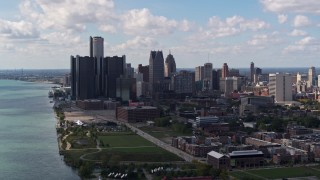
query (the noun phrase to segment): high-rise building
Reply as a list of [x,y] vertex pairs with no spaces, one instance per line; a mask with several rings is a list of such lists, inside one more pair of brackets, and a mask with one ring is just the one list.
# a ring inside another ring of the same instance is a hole
[[193,94],[195,90],[194,88],[195,88],[194,74],[192,72],[184,71],[180,71],[180,72],[172,77],[172,83],[173,89],[174,89],[176,93],[187,94]]
[[197,82],[198,81],[202,81],[204,78],[204,66],[199,66],[195,68],[195,81]]
[[121,98],[122,102],[123,101],[135,100],[136,98],[137,93],[136,82],[135,78],[127,77],[120,77],[116,79],[116,94],[117,98]]
[[71,92],[72,99],[82,100],[85,99],[90,99],[95,98],[94,73],[94,58],[92,57],[87,57],[89,56],[84,57],[76,56],[77,57],[71,56],[71,84],[72,94]]
[[104,67],[103,63],[104,53],[104,39],[101,37],[91,37],[90,35],[90,57],[93,57],[95,62],[95,83],[96,95],[99,96],[103,96],[103,91],[104,91],[103,87],[105,86],[105,80],[103,76],[103,74],[105,74],[103,67]]
[[254,82],[254,78],[255,72],[254,64],[255,63],[251,62],[250,67],[250,82],[254,83],[252,82]]
[[175,60],[172,54],[170,52],[169,54],[166,58],[165,62],[164,73],[165,73],[164,76],[166,77],[170,77],[176,73],[176,65]]
[[141,65],[143,64],[139,64],[138,67],[138,72],[143,74],[143,81],[145,82],[149,82],[149,65],[143,66]]
[[131,63],[127,63],[126,66],[126,76],[130,78],[133,78],[134,76],[134,69],[135,68],[131,67]]
[[219,86],[220,82],[221,72],[220,72],[217,70],[213,70],[212,73],[212,89],[215,90],[219,90]]
[[240,73],[239,69],[235,69],[233,68],[229,70],[228,78],[229,77],[234,77],[232,76],[236,77],[240,77]]
[[162,85],[163,87],[164,75],[164,60],[162,51],[152,51],[150,52],[149,63],[149,90],[152,96],[153,94],[157,92],[162,92],[163,90]]
[[308,75],[308,87],[316,86],[315,85],[316,75],[315,70],[315,66],[314,68],[313,66],[309,68]]
[[108,57],[104,58],[104,63],[105,67],[104,68],[106,71],[105,77],[106,81],[105,82],[106,86],[104,88],[104,96],[107,97],[112,98],[116,98],[116,86],[117,78],[118,78],[125,75],[126,73],[126,58],[124,54],[122,57],[115,56],[111,57]]
[[212,63],[205,63],[204,66],[203,71],[204,69],[203,86],[203,90],[212,90],[212,72],[213,68],[212,67]]
[[290,74],[269,74],[269,86],[268,84],[269,90],[269,95],[274,96],[274,100],[277,102],[290,101],[292,101],[292,78]]
[[227,63],[224,63],[222,69],[222,76],[220,77],[224,78],[229,76],[229,71]]
[[224,78],[220,78],[220,91],[224,93],[225,97],[230,97],[232,92],[236,90],[237,91],[241,89],[241,86],[245,84],[245,79],[242,77],[228,77]]

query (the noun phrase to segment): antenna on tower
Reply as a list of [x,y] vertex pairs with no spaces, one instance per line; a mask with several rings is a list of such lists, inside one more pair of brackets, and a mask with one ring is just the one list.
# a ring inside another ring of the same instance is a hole
[[169,48],[169,54],[171,54],[171,50]]

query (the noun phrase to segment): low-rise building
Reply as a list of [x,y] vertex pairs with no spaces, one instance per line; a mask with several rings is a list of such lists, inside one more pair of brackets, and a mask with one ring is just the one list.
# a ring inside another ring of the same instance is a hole
[[264,165],[264,155],[262,151],[254,150],[247,150],[245,151],[233,151],[233,152],[228,154],[230,158],[230,166],[233,168],[255,168],[260,167]]
[[227,156],[219,153],[215,151],[210,151],[207,155],[207,163],[213,166],[213,168],[218,169],[229,169],[230,167],[230,158]]
[[158,108],[150,106],[141,106],[135,107],[131,106],[127,106],[125,107],[118,107],[116,110],[116,117],[119,121],[130,122],[128,123],[144,122],[155,119],[160,117],[160,112],[158,109]]

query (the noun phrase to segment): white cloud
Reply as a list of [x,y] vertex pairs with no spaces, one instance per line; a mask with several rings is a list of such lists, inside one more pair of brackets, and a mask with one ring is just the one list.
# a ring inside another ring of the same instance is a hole
[[296,27],[302,27],[307,26],[311,24],[311,22],[308,17],[302,15],[299,15],[295,16],[295,17],[293,21],[293,26]]
[[256,31],[266,29],[270,27],[270,24],[267,23],[258,19],[248,20],[240,16],[235,16],[229,17],[224,20],[221,20],[218,16],[214,16],[209,19],[209,20],[207,24],[208,27],[204,29],[205,28],[201,28],[200,27],[198,35],[193,39],[200,39],[215,38],[231,36],[247,31]]
[[151,49],[155,49],[159,44],[154,38],[146,37],[136,36],[136,37],[130,40],[126,41],[126,42],[116,46],[114,49],[114,51],[120,50],[124,50],[141,49],[146,49],[150,50]]
[[10,38],[24,39],[27,38],[34,38],[38,37],[39,33],[36,29],[32,23],[21,20],[22,21],[16,21],[18,22],[4,20],[0,19],[0,33],[3,36]]
[[288,34],[291,36],[306,36],[307,34],[307,32],[301,30],[295,29],[293,31]]
[[298,13],[307,13],[320,14],[320,1],[318,0],[261,0],[260,2],[263,4],[266,10],[279,13],[289,12]]
[[144,8],[142,9],[135,9],[131,10],[124,14],[121,17],[123,29],[126,34],[150,34],[154,35],[169,34],[173,33],[174,31],[178,29],[182,31],[188,31],[190,28],[190,23],[186,20],[181,21],[181,22],[171,19],[169,19],[163,16],[156,16],[151,13],[149,9]]
[[306,37],[295,43],[298,45],[308,45],[312,44],[315,40],[315,38],[309,36],[307,37]]
[[282,41],[280,37],[279,39],[279,34],[278,32],[274,32],[270,34],[264,34],[254,35],[252,39],[247,42],[248,45],[254,46],[262,48],[265,48],[267,46],[272,46],[281,42]]
[[70,31],[64,32],[54,32],[46,34],[41,35],[41,39],[46,41],[50,44],[52,44],[68,46],[72,47],[73,46],[78,46],[81,42],[80,36],[76,35],[69,30]]
[[287,22],[288,16],[283,14],[279,14],[281,15],[278,15],[278,22],[281,24],[285,24],[283,23]]
[[96,23],[103,22],[109,19],[113,19],[113,10],[114,4],[112,0],[87,0],[79,2],[78,0],[57,0],[53,1],[49,0],[24,0],[20,5],[20,10],[23,17],[29,20],[34,22],[42,29],[52,29],[52,28],[60,30],[66,29],[70,29],[78,31],[82,31],[86,29],[86,23]]
[[104,32],[111,33],[116,33],[117,30],[116,30],[115,26],[111,25],[100,25],[99,27],[99,31],[100,30]]
[[304,38],[298,41],[297,41],[292,45],[290,45],[283,50],[283,53],[287,54],[289,53],[300,52],[301,54],[302,50],[304,53],[316,52],[318,53],[320,49],[320,41],[313,37],[308,36]]

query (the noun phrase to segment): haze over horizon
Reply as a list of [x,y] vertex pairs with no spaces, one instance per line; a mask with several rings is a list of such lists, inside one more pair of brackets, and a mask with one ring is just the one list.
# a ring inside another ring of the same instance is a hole
[[132,63],[133,67],[137,67],[137,64],[148,64],[150,50],[162,50],[165,57],[171,51],[175,58],[178,68],[192,68],[211,61],[214,68],[221,67],[225,61],[231,68],[244,67],[249,67],[251,60],[259,67],[302,67],[317,66],[320,53],[320,0],[308,0],[302,1],[296,0],[222,1],[204,0],[200,3],[194,0],[186,1],[172,1],[168,0],[156,1],[140,0],[136,1],[128,0],[115,1],[111,0],[89,0],[85,1],[67,0],[13,0],[0,2],[0,47],[2,63],[0,69],[68,69],[70,65],[70,55],[89,56],[89,36],[100,36],[104,38],[105,45],[104,50],[105,56],[127,55],[127,63]]

